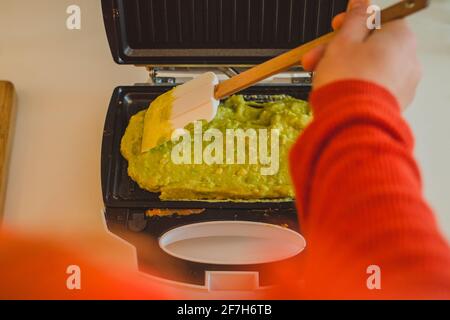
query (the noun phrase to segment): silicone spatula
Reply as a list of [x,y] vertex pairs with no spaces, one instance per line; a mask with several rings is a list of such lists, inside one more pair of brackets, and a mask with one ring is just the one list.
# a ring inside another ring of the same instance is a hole
[[[150,115],[145,117],[142,147],[142,152],[148,151],[163,141],[170,139],[171,132],[178,128],[183,128],[190,123],[199,120],[211,121],[215,117],[220,100],[255,84],[278,73],[285,71],[294,66],[299,65],[304,54],[318,46],[330,42],[336,32],[332,32],[256,66],[225,81],[219,83],[217,76],[211,72],[205,73],[190,81],[173,89],[168,103],[172,104],[164,119]],[[404,0],[381,11],[381,24],[386,23],[410,15],[427,7],[430,0]],[[164,131],[155,121],[167,121],[168,125]]]

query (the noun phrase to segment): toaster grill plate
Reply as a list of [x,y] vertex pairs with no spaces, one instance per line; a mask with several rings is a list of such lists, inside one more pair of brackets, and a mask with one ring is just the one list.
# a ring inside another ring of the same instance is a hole
[[[102,156],[102,186],[105,205],[110,208],[144,208],[148,209],[159,208],[187,208],[260,209],[291,209],[295,208],[293,201],[236,202],[181,201],[160,201],[158,193],[152,193],[142,189],[128,176],[127,170],[128,164],[120,152],[120,144],[131,116],[148,107],[153,99],[170,89],[170,86],[133,86],[131,87],[118,87],[114,92],[107,115],[103,137]],[[266,86],[256,86],[243,91],[242,94],[252,96],[287,94],[306,101],[310,87],[296,86],[278,86],[268,85]]]

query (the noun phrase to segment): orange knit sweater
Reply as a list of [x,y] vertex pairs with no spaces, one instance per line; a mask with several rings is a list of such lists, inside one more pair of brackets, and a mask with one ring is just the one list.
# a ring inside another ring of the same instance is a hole
[[[301,136],[291,152],[291,171],[296,190],[298,210],[304,233],[308,243],[303,274],[306,283],[305,298],[450,298],[450,251],[447,243],[438,230],[434,216],[423,195],[419,170],[413,156],[413,138],[409,128],[403,119],[396,99],[385,89],[372,83],[356,80],[348,80],[333,83],[314,91],[309,99],[314,111],[314,120]],[[375,273],[369,266],[376,266],[380,289],[369,290],[367,284],[372,288],[375,280],[369,277]]]

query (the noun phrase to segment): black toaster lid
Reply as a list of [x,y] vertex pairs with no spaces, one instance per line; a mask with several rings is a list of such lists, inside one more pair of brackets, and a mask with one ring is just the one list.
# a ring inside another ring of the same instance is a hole
[[115,61],[120,64],[153,65],[189,65],[193,64],[224,65],[240,65],[260,63],[289,49],[296,47],[330,31],[332,17],[345,10],[348,0],[102,0],[102,7],[105,26],[110,48]]

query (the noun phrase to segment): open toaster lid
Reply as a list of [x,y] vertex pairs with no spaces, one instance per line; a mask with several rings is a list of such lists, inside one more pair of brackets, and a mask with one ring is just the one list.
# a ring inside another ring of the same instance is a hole
[[102,0],[102,7],[105,26],[110,48],[115,61],[120,64],[151,65],[194,65],[198,64],[219,65],[248,65],[257,64],[318,37],[330,31],[332,17],[345,10],[348,0]]

